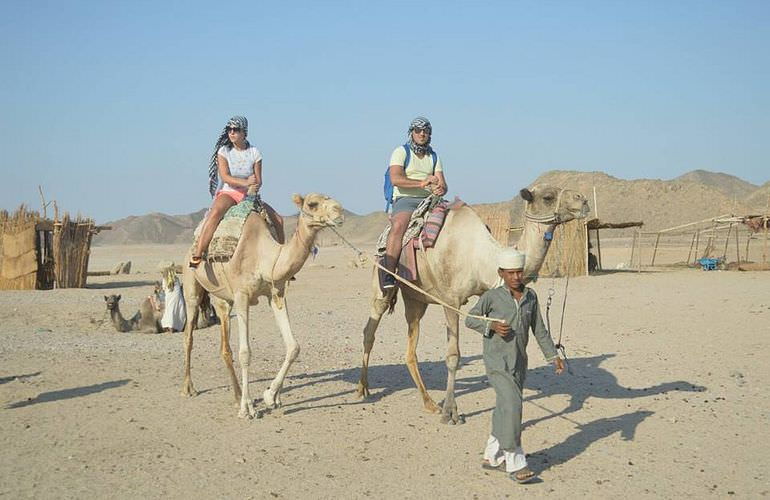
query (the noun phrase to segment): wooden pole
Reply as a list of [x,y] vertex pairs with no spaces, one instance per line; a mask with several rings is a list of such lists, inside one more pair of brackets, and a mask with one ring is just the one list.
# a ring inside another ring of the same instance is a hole
[[660,238],[660,231],[657,235],[654,246],[653,254],[651,260],[651,266],[654,266],[656,256],[658,248],[658,246]]
[[693,264],[697,263],[698,256],[699,242],[700,231],[696,230],[696,234],[695,249],[693,257],[694,261]]
[[641,237],[641,233],[639,237],[637,240],[638,250],[637,248],[638,258],[639,256],[638,272],[641,273],[642,265]]
[[730,236],[732,229],[733,224],[731,222],[728,228],[728,231],[722,257],[725,262],[726,262],[726,255]]
[[753,235],[751,232],[747,232],[747,238],[745,250],[745,261],[748,262],[750,261],[749,252],[749,245]]
[[629,261],[629,268],[633,267],[634,260],[634,256],[636,245],[637,235],[637,231],[634,231],[632,239],[631,248],[631,253]]
[[741,259],[740,261],[739,244],[739,226],[736,226],[735,236],[736,254],[736,260],[738,265],[740,265]]
[[697,231],[693,234],[693,236],[691,242],[691,244],[688,251],[688,255],[687,257],[686,264],[689,265],[690,259],[695,242]]
[[766,215],[765,217],[763,217],[764,234],[763,253],[763,263],[767,264],[767,258],[768,236],[768,219]]
[[602,261],[601,246],[600,242],[599,229],[594,230],[596,234],[597,252],[597,269],[599,270],[603,270]]

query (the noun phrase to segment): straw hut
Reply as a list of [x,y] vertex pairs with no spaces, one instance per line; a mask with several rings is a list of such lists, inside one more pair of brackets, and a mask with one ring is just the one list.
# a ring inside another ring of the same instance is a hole
[[28,210],[22,205],[13,215],[5,211],[0,211],[0,289],[21,290],[63,288],[85,288],[92,235],[101,230],[110,228],[105,226],[96,226],[92,219],[78,216],[73,221],[67,213],[60,221],[57,216],[54,221],[40,217],[39,213]]
[[512,215],[510,206],[506,203],[497,203],[493,204],[473,205],[472,208],[487,226],[493,236],[500,244],[508,246],[512,224]]
[[594,271],[603,269],[602,263],[600,229],[620,229],[643,226],[643,222],[621,222],[617,223],[603,222],[595,218],[590,220],[576,219],[560,225],[555,229],[552,243],[543,265],[539,273],[539,277],[547,277],[584,276]]

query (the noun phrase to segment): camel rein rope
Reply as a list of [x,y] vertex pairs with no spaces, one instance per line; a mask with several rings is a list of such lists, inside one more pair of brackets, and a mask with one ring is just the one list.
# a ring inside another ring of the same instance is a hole
[[333,226],[329,226],[336,235],[349,247],[356,252],[360,261],[370,260],[376,267],[392,276],[397,280],[418,292],[430,298],[440,305],[453,311],[461,316],[473,318],[488,322],[492,322],[496,321],[505,323],[505,321],[500,319],[483,316],[474,315],[463,311],[449,304],[437,297],[429,293],[421,288],[382,266],[376,259],[361,250],[351,243],[343,236]]

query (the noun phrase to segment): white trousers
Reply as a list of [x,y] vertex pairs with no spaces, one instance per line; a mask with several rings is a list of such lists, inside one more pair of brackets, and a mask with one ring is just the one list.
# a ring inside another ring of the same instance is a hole
[[494,466],[499,466],[504,460],[507,473],[514,472],[528,466],[527,461],[522,447],[517,447],[513,452],[501,450],[499,441],[491,434],[487,441],[486,447],[484,451],[484,459]]

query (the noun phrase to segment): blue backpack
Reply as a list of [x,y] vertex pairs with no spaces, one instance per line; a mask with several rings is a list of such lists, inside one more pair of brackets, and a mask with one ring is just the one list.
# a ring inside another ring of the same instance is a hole
[[[384,174],[384,183],[383,187],[385,202],[386,200],[385,212],[388,212],[393,202],[394,187],[391,180],[389,171],[390,167],[389,165]],[[411,157],[411,149],[408,144],[404,144],[403,147],[406,155],[404,163],[404,171],[408,167]],[[433,170],[431,175],[435,174],[435,169],[437,162],[437,155],[435,151],[431,149],[431,154]]]

